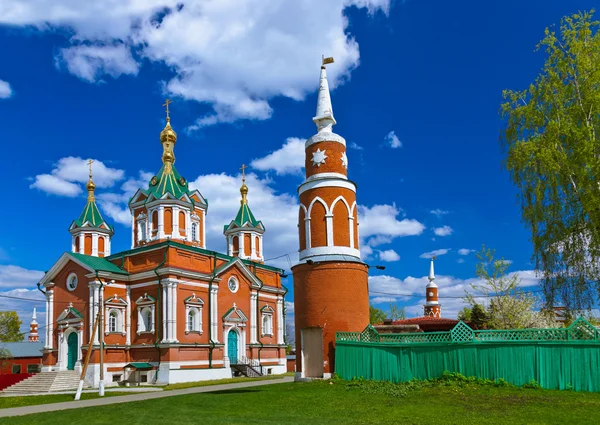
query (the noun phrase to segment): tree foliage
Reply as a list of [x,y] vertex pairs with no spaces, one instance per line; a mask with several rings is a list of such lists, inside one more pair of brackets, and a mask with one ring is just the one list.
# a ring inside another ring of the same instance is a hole
[[[551,315],[544,310],[536,311],[540,306],[540,300],[530,292],[526,292],[519,288],[520,280],[519,275],[507,273],[510,263],[502,259],[496,260],[494,250],[486,249],[484,245],[477,255],[479,262],[476,267],[476,273],[480,283],[471,283],[473,292],[467,292],[465,299],[472,306],[471,319],[477,328],[507,329],[556,327],[556,323]],[[478,295],[490,301],[486,312],[478,302]]]
[[388,313],[388,318],[394,321],[397,320],[402,320],[406,319],[406,311],[405,307],[399,307],[395,304],[391,303],[390,306],[389,315]]
[[370,319],[370,324],[381,324],[387,317],[386,313],[382,310],[370,305],[369,309]]
[[0,342],[18,342],[23,340],[23,335],[20,330],[20,327],[22,323],[18,316],[16,312],[12,311],[7,311],[3,312],[0,312]]
[[523,220],[531,231],[536,269],[540,271],[544,292],[548,305],[562,303],[569,309],[590,308],[597,298],[600,287],[598,282],[600,253],[600,144],[598,138],[600,127],[600,35],[592,11],[563,17],[558,33],[552,29],[546,29],[545,36],[536,48],[545,52],[546,60],[540,73],[528,89],[521,91],[505,90],[501,110],[507,124],[502,133],[501,142],[506,152],[505,165],[513,181],[518,188]]

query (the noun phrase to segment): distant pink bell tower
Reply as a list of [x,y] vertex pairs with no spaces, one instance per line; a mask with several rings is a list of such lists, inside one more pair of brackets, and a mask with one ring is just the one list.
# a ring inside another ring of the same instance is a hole
[[30,342],[37,342],[39,341],[38,328],[38,324],[36,320],[36,308],[34,307],[31,323],[30,321],[30,330],[28,340]]
[[429,277],[428,275],[429,282],[426,287],[426,302],[424,305],[424,316],[430,317],[441,318],[441,305],[439,304],[438,293],[438,287],[435,282],[434,265],[435,256],[431,259]]

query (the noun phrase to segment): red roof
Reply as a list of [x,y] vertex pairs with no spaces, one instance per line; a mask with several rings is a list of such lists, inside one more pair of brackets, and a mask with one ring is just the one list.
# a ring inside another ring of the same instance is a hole
[[451,330],[460,320],[454,319],[433,317],[427,316],[422,316],[422,317],[393,321],[392,324],[395,325],[419,325],[420,329],[426,332],[447,331]]

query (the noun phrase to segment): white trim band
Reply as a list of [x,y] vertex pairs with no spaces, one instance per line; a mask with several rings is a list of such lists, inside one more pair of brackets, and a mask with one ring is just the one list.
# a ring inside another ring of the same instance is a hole
[[[300,195],[309,190],[318,188],[327,187],[335,187],[344,188],[352,191],[356,194],[356,186],[354,182],[347,180],[344,176],[344,179],[338,179],[337,176],[331,176],[335,178],[325,178],[317,180],[308,181],[308,180],[299,186],[298,191],[299,195]],[[338,174],[336,173],[330,173],[333,174]]]

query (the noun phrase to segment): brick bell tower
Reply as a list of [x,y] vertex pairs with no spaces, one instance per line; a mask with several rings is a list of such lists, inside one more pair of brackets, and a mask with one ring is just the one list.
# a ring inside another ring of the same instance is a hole
[[356,185],[347,178],[348,162],[345,139],[332,131],[332,126],[336,124],[333,114],[325,66],[333,62],[333,58],[324,58],[322,63],[316,115],[313,119],[319,131],[305,142],[305,161],[306,179],[298,188],[300,201],[299,220],[299,263],[293,267],[297,363],[296,368],[297,378],[329,378],[334,372],[335,334],[339,331],[361,331],[369,324],[368,278],[368,266],[360,260],[356,195]]
[[36,318],[36,309],[34,306],[33,312],[32,319],[30,323],[30,330],[28,340],[30,342],[37,342],[39,341],[38,328],[38,324]]
[[438,293],[438,287],[436,283],[435,283],[434,264],[435,257],[432,257],[430,265],[430,270],[428,278],[429,282],[426,287],[426,302],[424,305],[424,316],[439,318],[441,317],[441,305],[439,304]]

